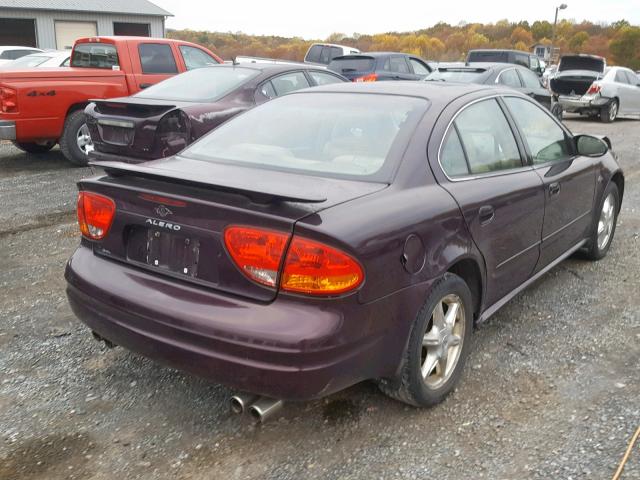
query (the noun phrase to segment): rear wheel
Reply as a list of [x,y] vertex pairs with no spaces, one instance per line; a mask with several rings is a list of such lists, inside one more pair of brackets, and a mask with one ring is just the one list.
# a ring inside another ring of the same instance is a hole
[[86,166],[88,161],[88,155],[93,149],[93,145],[85,119],[84,110],[78,110],[68,115],[66,120],[60,142],[60,147],[63,153],[68,160],[75,165],[82,166]]
[[586,253],[586,257],[591,260],[599,260],[606,256],[611,245],[615,231],[620,202],[619,192],[616,184],[612,182],[607,186],[600,204],[600,208],[596,210],[591,233]]
[[600,114],[600,118],[602,122],[607,123],[612,123],[616,118],[618,114],[619,105],[617,100],[613,98],[607,105],[603,107]]
[[470,349],[473,320],[472,298],[469,288],[463,280],[455,274],[446,273],[434,287],[414,322],[402,365],[400,378],[395,382],[384,380],[379,384],[382,391],[393,398],[412,405],[422,407],[434,405],[442,401],[454,387],[461,375],[466,358]]
[[25,152],[35,154],[40,154],[45,153],[49,151],[54,147],[56,142],[52,141],[48,142],[37,143],[33,142],[13,142],[14,146]]

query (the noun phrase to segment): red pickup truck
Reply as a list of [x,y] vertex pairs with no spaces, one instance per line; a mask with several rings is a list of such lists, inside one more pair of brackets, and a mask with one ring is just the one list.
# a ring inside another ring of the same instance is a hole
[[203,47],[184,41],[138,37],[93,37],[77,39],[71,57],[71,68],[53,68],[0,72],[0,140],[11,140],[18,148],[31,153],[47,153],[57,142],[68,161],[78,165],[86,165],[88,153],[93,149],[84,116],[84,109],[91,99],[100,99],[129,96],[168,77],[188,70],[223,62],[220,58]]

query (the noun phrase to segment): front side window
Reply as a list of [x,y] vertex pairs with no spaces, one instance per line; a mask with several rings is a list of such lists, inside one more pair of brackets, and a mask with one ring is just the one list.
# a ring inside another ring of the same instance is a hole
[[537,89],[541,88],[541,85],[539,77],[536,74],[529,70],[520,69],[519,73],[526,88]]
[[530,56],[530,68],[537,71],[539,69],[540,65],[538,58],[535,56]]
[[563,129],[540,107],[524,99],[512,97],[506,97],[505,101],[521,131],[532,155],[534,164],[543,164],[549,162],[556,162],[571,159],[571,151],[567,137]]
[[189,46],[181,45],[179,48],[184,60],[187,70],[190,70],[219,64],[214,58],[202,50],[201,49]]
[[498,79],[498,83],[507,86],[515,88],[521,88],[521,84],[520,79],[517,72],[514,68],[510,68],[512,69],[505,70],[499,75]]
[[300,89],[309,87],[310,86],[305,76],[302,72],[294,72],[292,73],[286,74],[273,78],[271,81],[277,96],[280,96]]
[[143,74],[173,74],[178,73],[178,70],[172,50],[169,44],[159,44],[145,43],[138,46]]
[[411,58],[409,60],[413,68],[415,74],[420,75],[428,75],[430,72],[428,68],[421,62],[415,59]]
[[118,69],[119,65],[117,50],[113,44],[101,43],[81,43],[75,45],[72,53],[70,67],[83,68]]
[[357,93],[317,93],[309,92],[286,96],[267,102],[236,117],[211,132],[182,152],[182,156],[218,164],[237,165],[254,168],[360,180],[389,182],[414,129],[429,105],[427,100],[411,97]]
[[334,60],[332,59],[343,55],[343,51],[341,48],[337,47],[331,47],[331,56],[330,60]]
[[521,167],[522,162],[515,138],[504,114],[498,103],[494,98],[473,104],[465,109],[459,114],[454,123],[459,133],[461,142],[467,157],[470,173],[479,174],[506,170]]
[[310,70],[308,72],[311,77],[316,84],[317,85],[325,85],[344,82],[343,80],[337,76],[322,72]]

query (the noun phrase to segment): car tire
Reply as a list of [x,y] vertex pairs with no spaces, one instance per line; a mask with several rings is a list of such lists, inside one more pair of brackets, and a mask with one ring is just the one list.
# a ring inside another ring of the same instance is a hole
[[25,152],[33,154],[42,154],[50,151],[54,147],[56,142],[50,142],[43,143],[25,142],[13,142],[14,146],[19,149]]
[[[401,365],[399,377],[394,380],[384,379],[379,381],[379,387],[387,395],[402,402],[419,407],[427,407],[440,403],[452,390],[461,376],[466,359],[470,350],[473,325],[472,295],[466,283],[457,275],[446,273],[433,287],[426,301],[414,321],[409,340]],[[442,357],[445,350],[447,354],[443,361]],[[453,308],[457,309],[455,313],[451,313]]]
[[617,100],[613,99],[606,105],[601,109],[600,116],[600,120],[604,123],[610,123],[614,122],[618,114],[619,104]]
[[60,141],[60,148],[67,159],[76,166],[86,166],[88,162],[88,153],[93,150],[93,144],[90,138],[86,124],[84,110],[80,109],[73,112],[68,115],[65,122],[63,132]]
[[620,199],[618,187],[615,183],[610,182],[604,192],[598,208],[595,212],[592,229],[585,255],[587,259],[595,261],[604,258],[607,254],[612,243],[615,232],[618,213],[620,206]]

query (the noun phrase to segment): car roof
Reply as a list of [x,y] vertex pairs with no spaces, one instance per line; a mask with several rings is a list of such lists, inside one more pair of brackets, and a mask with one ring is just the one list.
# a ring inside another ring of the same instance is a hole
[[38,48],[33,47],[19,46],[0,46],[0,51],[13,50],[32,50],[37,52],[41,52],[42,50]]
[[204,68],[243,68],[256,70],[264,72],[281,72],[300,70],[313,70],[323,72],[327,72],[333,75],[341,76],[335,72],[328,70],[322,66],[303,63],[280,64],[264,63],[256,63],[246,62],[248,63],[230,64],[225,64],[213,65]]
[[475,52],[501,52],[518,53],[530,55],[534,54],[530,52],[511,49],[473,49],[468,51],[470,52],[468,53]]

